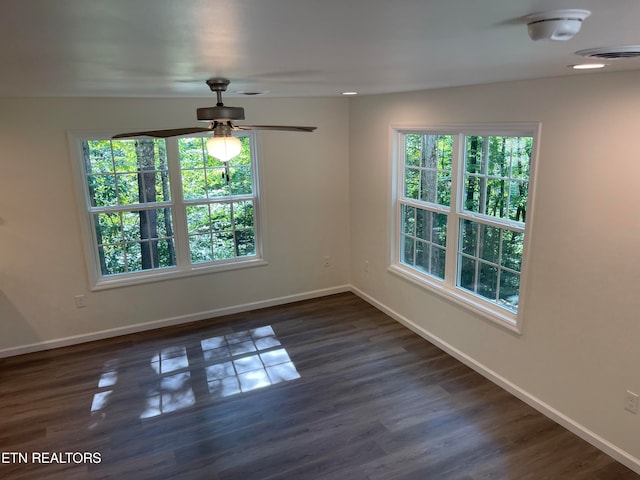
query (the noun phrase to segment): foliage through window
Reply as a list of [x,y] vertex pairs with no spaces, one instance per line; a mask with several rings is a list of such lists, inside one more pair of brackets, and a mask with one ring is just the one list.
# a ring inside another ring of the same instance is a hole
[[114,280],[148,277],[157,274],[183,273],[205,267],[216,268],[260,259],[260,244],[258,236],[258,201],[254,143],[251,136],[239,136],[243,146],[240,155],[224,163],[208,155],[204,137],[112,140],[103,136],[96,138],[77,138],[82,154],[81,176],[90,235],[94,284],[108,283]]
[[463,302],[479,306],[514,324],[519,304],[525,237],[534,142],[534,126],[520,131],[458,131],[448,132],[414,131],[398,131],[399,149],[396,222],[397,226],[394,270],[407,273]]

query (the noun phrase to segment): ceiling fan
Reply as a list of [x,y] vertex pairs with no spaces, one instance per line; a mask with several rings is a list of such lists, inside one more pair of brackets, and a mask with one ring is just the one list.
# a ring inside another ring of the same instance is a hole
[[258,125],[238,125],[233,122],[239,120],[244,120],[244,108],[227,106],[222,102],[222,92],[226,91],[230,81],[224,78],[211,78],[205,81],[212,91],[216,93],[217,99],[216,106],[197,108],[197,119],[210,122],[207,127],[191,127],[161,130],[144,131],[123,133],[113,136],[114,139],[124,138],[143,137],[165,138],[195,133],[212,132],[214,136],[207,141],[207,149],[211,155],[223,161],[227,161],[240,153],[241,144],[239,140],[231,135],[233,131],[252,130],[272,130],[302,132],[312,132],[318,127],[300,126]]

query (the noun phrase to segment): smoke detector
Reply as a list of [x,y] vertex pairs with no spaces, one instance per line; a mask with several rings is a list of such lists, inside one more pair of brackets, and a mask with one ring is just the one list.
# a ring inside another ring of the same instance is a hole
[[528,15],[521,19],[527,24],[529,37],[533,40],[556,40],[565,41],[574,37],[580,30],[583,20],[590,16],[591,12],[587,10],[566,9],[564,10],[556,10]]

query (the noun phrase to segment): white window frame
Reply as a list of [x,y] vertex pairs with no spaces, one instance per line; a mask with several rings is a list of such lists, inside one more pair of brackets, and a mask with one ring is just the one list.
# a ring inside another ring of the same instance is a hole
[[[250,196],[254,203],[255,255],[201,263],[192,264],[189,257],[186,206],[199,202],[183,199],[182,185],[178,149],[178,137],[166,138],[167,165],[170,183],[171,201],[158,203],[172,208],[176,261],[175,266],[104,276],[101,270],[95,229],[93,225],[91,201],[87,182],[82,149],[82,141],[110,139],[120,131],[68,131],[68,139],[82,236],[90,289],[94,291],[225,271],[266,265],[266,228],[263,190],[259,171],[258,148],[258,140],[255,132],[244,131],[239,135],[249,137],[252,159],[251,165],[254,194]],[[240,200],[247,199],[246,195],[224,197],[225,200]],[[192,134],[182,136],[190,138],[206,135]]]
[[[489,124],[458,124],[427,126],[407,126],[393,125],[390,132],[391,158],[391,219],[390,260],[389,271],[427,290],[435,293],[510,331],[521,334],[524,314],[526,310],[527,284],[530,261],[529,255],[535,203],[535,174],[539,147],[541,123],[533,122]],[[464,178],[464,141],[465,136],[532,136],[533,140],[530,166],[526,218],[524,225],[508,220],[492,217],[491,225],[516,228],[525,233],[520,276],[519,299],[517,313],[511,311],[457,286],[459,227],[461,219],[470,219],[477,222],[486,223],[486,216],[463,210]],[[453,135],[454,139],[452,166],[451,206],[430,205],[429,211],[447,214],[447,230],[445,279],[442,281],[438,278],[416,269],[401,262],[402,206],[400,199],[404,197],[404,137],[407,134]]]

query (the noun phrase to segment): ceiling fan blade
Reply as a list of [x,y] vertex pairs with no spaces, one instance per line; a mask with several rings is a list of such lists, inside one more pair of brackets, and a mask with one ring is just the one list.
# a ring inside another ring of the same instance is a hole
[[187,134],[204,132],[211,131],[211,128],[199,127],[189,127],[185,128],[181,128],[163,130],[145,131],[124,133],[115,135],[112,138],[116,139],[121,138],[130,138],[144,136],[148,137],[165,138]]
[[234,123],[233,127],[242,130],[274,130],[285,131],[308,132],[312,132],[317,129],[317,127],[303,126],[287,126],[265,125],[235,125]]

